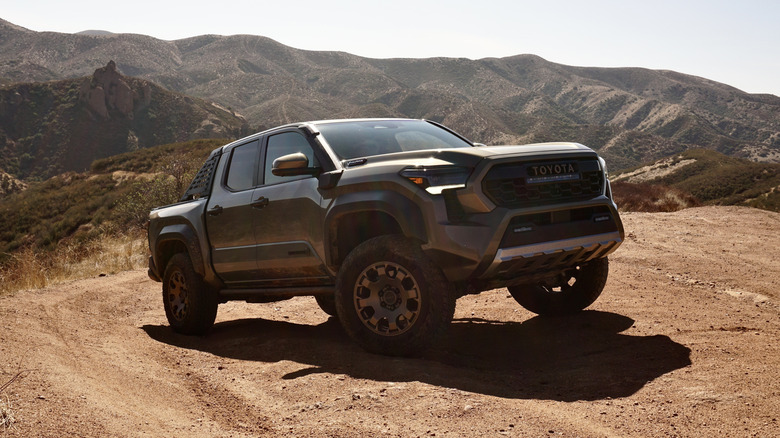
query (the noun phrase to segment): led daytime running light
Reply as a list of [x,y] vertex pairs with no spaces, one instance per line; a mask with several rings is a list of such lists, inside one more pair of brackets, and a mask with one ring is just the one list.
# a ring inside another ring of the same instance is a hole
[[407,168],[401,171],[400,175],[432,194],[439,194],[446,189],[451,189],[464,188],[467,180],[472,170],[464,167],[446,166],[438,166],[436,167],[421,167]]

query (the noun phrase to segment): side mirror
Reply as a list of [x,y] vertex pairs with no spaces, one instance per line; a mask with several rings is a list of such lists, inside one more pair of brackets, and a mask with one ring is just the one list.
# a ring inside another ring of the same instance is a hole
[[298,152],[291,154],[285,155],[274,160],[272,168],[273,175],[278,176],[283,176],[315,175],[320,172],[320,168],[310,168],[308,158],[302,153]]

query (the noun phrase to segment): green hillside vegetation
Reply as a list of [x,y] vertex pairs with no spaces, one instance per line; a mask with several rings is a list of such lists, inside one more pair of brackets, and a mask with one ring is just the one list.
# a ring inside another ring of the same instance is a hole
[[760,206],[762,201],[770,210],[778,211],[780,198],[775,188],[780,187],[780,165],[771,163],[757,163],[742,159],[730,157],[708,150],[697,149],[684,152],[678,156],[678,160],[695,159],[696,161],[661,179],[660,182],[675,186],[692,194],[703,202],[727,205],[739,205]]
[[165,145],[123,154],[95,161],[90,171],[81,173],[71,172],[53,177],[45,181],[30,184],[27,190],[3,198],[0,204],[0,262],[9,260],[13,252],[28,248],[38,251],[51,251],[65,244],[77,246],[106,235],[141,229],[151,207],[176,202],[194,173],[213,149],[228,142],[217,138]]
[[[644,186],[653,185],[661,187],[669,187],[693,198],[704,205],[738,205],[754,207],[774,211],[780,211],[780,164],[754,162],[744,159],[730,157],[707,149],[690,149],[674,156],[667,166],[673,166],[685,160],[695,160],[666,175],[647,181]],[[638,169],[634,168],[615,175],[615,179],[620,179],[621,175]],[[623,183],[618,182],[613,185],[619,188]]]
[[214,149],[231,141],[230,139],[200,139],[184,142],[167,144],[117,155],[93,161],[90,167],[90,174],[101,174],[122,171],[140,173],[147,173],[157,171],[171,162],[178,159],[183,160],[195,160],[197,166],[201,166],[210,152]]

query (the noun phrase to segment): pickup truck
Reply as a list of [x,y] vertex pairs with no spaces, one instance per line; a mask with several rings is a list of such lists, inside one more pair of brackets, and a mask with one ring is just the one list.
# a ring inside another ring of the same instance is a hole
[[312,295],[323,311],[338,318],[347,334],[366,350],[387,355],[418,355],[440,339],[452,320],[456,299],[464,295],[505,287],[520,305],[542,316],[578,312],[593,303],[602,292],[608,275],[608,257],[624,240],[624,230],[612,196],[605,162],[592,150],[577,143],[552,143],[511,146],[490,146],[474,143],[434,121],[403,119],[354,119],[295,123],[264,131],[214,149],[178,203],[151,210],[148,228],[150,278],[162,282],[164,311],[174,332],[203,336],[213,326],[219,304],[232,300],[267,302]]

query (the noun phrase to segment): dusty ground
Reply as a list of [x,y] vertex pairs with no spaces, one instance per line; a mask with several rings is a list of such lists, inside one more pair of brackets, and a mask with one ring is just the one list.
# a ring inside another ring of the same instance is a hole
[[628,241],[612,256],[611,275],[604,294],[589,310],[570,318],[539,318],[519,307],[503,289],[460,299],[448,340],[435,351],[419,359],[395,359],[363,353],[344,336],[336,320],[328,320],[310,297],[269,304],[232,303],[221,306],[214,332],[206,338],[179,337],[168,329],[162,309],[159,284],[149,281],[143,270],[0,297],[0,386],[19,370],[28,370],[1,395],[16,419],[11,429],[0,430],[0,437],[61,436],[440,436],[561,436],[565,437],[780,436],[780,215],[751,209],[708,207],[667,214],[625,214]]

